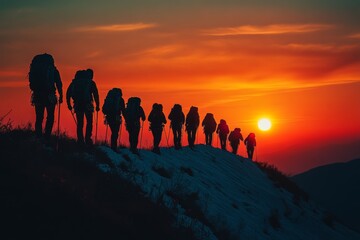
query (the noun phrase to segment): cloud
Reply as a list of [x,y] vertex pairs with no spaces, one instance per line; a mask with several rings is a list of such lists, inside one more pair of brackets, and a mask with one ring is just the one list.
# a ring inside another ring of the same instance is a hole
[[93,26],[88,26],[76,28],[75,27],[74,31],[79,32],[117,32],[134,31],[147,29],[157,27],[157,24],[151,23],[131,23],[129,24],[113,24],[109,25]]
[[320,31],[326,30],[330,29],[334,27],[333,25],[321,24],[279,24],[277,25],[255,26],[251,25],[247,25],[235,27],[217,28],[204,31],[204,35],[219,36],[226,36],[247,35],[273,35],[277,34],[300,33],[304,33]]
[[357,33],[355,34],[350,35],[347,37],[351,38],[360,39],[360,33]]

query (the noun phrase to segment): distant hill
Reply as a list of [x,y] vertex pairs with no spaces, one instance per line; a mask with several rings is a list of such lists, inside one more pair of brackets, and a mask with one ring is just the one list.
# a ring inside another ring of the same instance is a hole
[[345,224],[360,232],[360,158],[346,163],[339,163],[331,164],[315,168],[291,178],[312,197],[315,200],[324,206]]
[[59,151],[54,150],[56,139],[48,146],[34,136],[33,132],[29,130],[0,131],[0,148],[1,152],[0,171],[0,201],[1,239],[191,239],[202,239],[211,240],[222,239],[301,240],[305,239],[350,240],[360,240],[360,235],[337,222],[332,217],[316,207],[296,185],[274,167],[263,163],[256,163],[223,150],[203,145],[196,145],[194,150],[186,147],[180,150],[172,148],[161,148],[162,155],[158,155],[146,150],[140,150],[140,155],[135,155],[125,148],[120,148],[118,153],[105,146],[96,146],[91,149],[79,148],[74,140],[62,136],[59,143]]

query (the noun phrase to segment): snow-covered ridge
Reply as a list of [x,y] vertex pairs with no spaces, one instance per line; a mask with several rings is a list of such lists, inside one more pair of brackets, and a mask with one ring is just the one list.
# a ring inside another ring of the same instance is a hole
[[186,147],[181,150],[176,150],[172,148],[161,148],[161,155],[154,154],[150,151],[140,150],[140,156],[132,154],[128,149],[122,149],[117,153],[106,147],[100,147],[107,155],[115,166],[115,170],[104,164],[98,165],[105,171],[114,172],[138,185],[149,198],[164,205],[173,210],[177,217],[178,224],[193,228],[200,239],[216,239],[224,237],[234,239],[300,239],[331,239],[360,239],[359,235],[336,223],[325,224],[325,215],[315,205],[305,201],[295,202],[292,194],[281,188],[275,186],[267,176],[256,164],[249,160],[222,150],[203,145],[197,145],[194,150]]

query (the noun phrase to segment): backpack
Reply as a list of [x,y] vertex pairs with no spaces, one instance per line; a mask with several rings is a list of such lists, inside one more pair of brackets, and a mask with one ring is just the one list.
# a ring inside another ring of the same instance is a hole
[[122,90],[119,88],[113,88],[108,92],[103,104],[102,108],[102,112],[106,115],[115,115],[119,113],[120,109],[120,100],[122,96]]
[[229,135],[228,140],[231,142],[235,140],[236,139],[235,132],[233,131],[231,131]]
[[182,110],[182,106],[179,104],[175,104],[172,109],[169,115],[169,119],[171,120],[173,124],[179,124],[184,121],[183,116]]
[[239,128],[235,128],[233,132],[232,130],[229,135],[228,139],[231,143],[233,141],[240,142],[238,141],[242,140],[241,129]]
[[134,122],[138,120],[140,115],[140,107],[141,99],[138,97],[130,97],[128,100],[126,110],[126,121],[129,122]]
[[73,84],[72,88],[72,92],[71,94],[74,101],[77,105],[82,105],[84,106],[91,103],[92,101],[91,91],[92,79],[89,78],[87,73],[85,70],[81,70],[76,73],[75,78],[72,83]]
[[162,124],[165,123],[166,120],[163,113],[162,109],[162,105],[160,104],[154,103],[156,104],[153,104],[152,110],[149,115],[148,118],[149,123],[150,121],[150,129],[157,128],[163,127],[162,126]]
[[198,108],[193,106],[190,109],[190,110],[186,117],[186,122],[187,128],[191,129],[194,128],[198,127],[199,123],[199,119]]
[[219,127],[218,125],[219,131],[219,133],[223,135],[227,135],[229,132],[229,130],[228,125],[227,125],[225,120],[221,119],[220,122]]
[[212,133],[216,130],[216,126],[217,126],[216,122],[212,113],[207,113],[204,119],[202,124],[204,127],[204,132],[207,132]]
[[40,94],[47,95],[55,90],[54,84],[55,82],[55,73],[56,69],[54,65],[54,61],[53,57],[49,54],[44,53],[34,56],[30,65],[29,78],[29,86],[32,91],[36,94]]
[[250,133],[246,139],[245,138],[246,146],[248,147],[252,147],[256,146],[255,134],[254,133]]

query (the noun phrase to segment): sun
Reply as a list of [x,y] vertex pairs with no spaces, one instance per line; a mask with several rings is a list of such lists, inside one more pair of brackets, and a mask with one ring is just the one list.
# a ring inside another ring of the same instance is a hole
[[268,131],[271,127],[271,121],[267,118],[263,118],[259,120],[258,123],[258,128],[263,131]]

